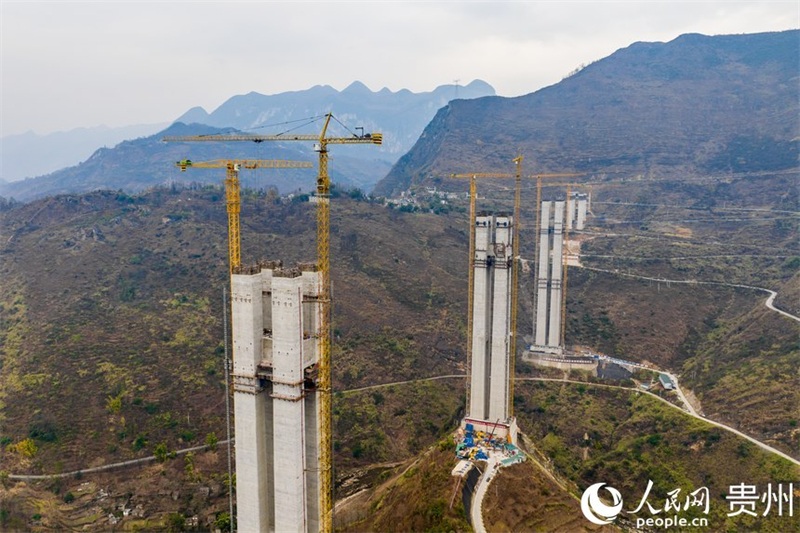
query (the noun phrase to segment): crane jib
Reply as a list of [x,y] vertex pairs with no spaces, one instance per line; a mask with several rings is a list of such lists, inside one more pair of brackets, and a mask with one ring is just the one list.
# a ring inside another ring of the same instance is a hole
[[267,141],[301,141],[322,142],[328,144],[372,144],[381,145],[383,136],[382,133],[367,133],[361,136],[343,137],[329,137],[321,139],[315,135],[271,135],[267,136],[261,135],[205,135],[183,136],[166,136],[162,138],[162,142],[234,142],[249,141],[259,143]]

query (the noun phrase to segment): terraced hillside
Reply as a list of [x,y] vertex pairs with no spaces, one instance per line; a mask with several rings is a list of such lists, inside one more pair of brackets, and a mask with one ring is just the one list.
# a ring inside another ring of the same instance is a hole
[[[84,519],[96,530],[108,529],[108,515],[139,504],[152,527],[165,527],[171,513],[212,523],[227,510],[224,449],[171,459],[171,451],[224,438],[223,295],[226,274],[225,215],[220,188],[159,188],[137,197],[111,191],[51,198],[0,211],[0,358],[0,423],[4,473],[50,474],[158,454],[165,460],[147,471],[168,479],[155,493],[134,468],[85,479],[33,484],[9,483],[0,496],[3,525],[20,530]],[[797,292],[797,196],[788,185],[795,176],[780,174],[691,181],[593,181],[593,217],[581,240],[584,266],[605,270],[569,269],[567,341],[636,360],[648,360],[678,372],[699,398],[704,410],[798,457],[797,425],[797,323],[766,310],[759,291],[725,286],[658,283],[626,275],[764,286],[786,296]],[[357,487],[375,485],[374,466],[403,463],[446,436],[463,412],[463,379],[414,382],[419,378],[464,374],[467,225],[463,205],[438,206],[438,213],[399,211],[366,201],[355,191],[334,198],[332,237],[334,296],[334,438],[338,481]],[[314,208],[301,200],[247,192],[243,200],[243,260],[280,257],[286,262],[314,259]],[[625,455],[640,434],[667,433],[658,425],[666,413],[612,408],[619,398],[594,395],[592,409],[610,410],[631,433],[614,455],[611,437],[602,456],[606,469],[626,472]],[[518,410],[532,412],[523,425],[537,447],[548,451],[553,439],[539,414],[574,408],[576,396],[552,392],[546,399],[519,389]],[[574,450],[558,456],[557,468],[576,483],[592,481],[594,473],[577,462]],[[664,468],[688,468],[694,457],[652,455],[637,480]],[[530,329],[530,275],[522,275],[520,334]],[[501,188],[485,190],[484,208],[507,209],[509,196]],[[740,444],[714,447],[708,463],[731,463]],[[532,214],[526,208],[521,256],[531,258]],[[86,480],[98,484],[109,496],[79,497],[77,491]],[[680,431],[667,437],[672,451],[693,429],[673,420]],[[771,461],[761,469],[740,474],[768,480]],[[408,382],[350,393],[363,386]],[[517,373],[531,376],[531,369],[520,361]],[[581,444],[567,439],[565,450]]]

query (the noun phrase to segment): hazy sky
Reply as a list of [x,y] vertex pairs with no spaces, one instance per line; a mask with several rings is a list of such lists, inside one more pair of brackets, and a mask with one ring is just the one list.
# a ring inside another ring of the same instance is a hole
[[504,2],[386,1],[235,1],[215,2],[181,1],[161,2],[0,0],[0,69],[2,93],[0,137],[29,131],[46,133],[100,125],[117,126],[171,121],[197,104],[211,112],[231,96],[255,91],[264,94],[304,89],[323,83],[340,90],[358,79],[372,89],[430,91],[439,85],[482,79],[491,84],[500,96],[519,96],[556,83],[576,67],[604,57],[637,41],[668,41],[684,33],[723,34],[774,31],[800,28],[799,0],[763,1],[572,1],[568,0]]

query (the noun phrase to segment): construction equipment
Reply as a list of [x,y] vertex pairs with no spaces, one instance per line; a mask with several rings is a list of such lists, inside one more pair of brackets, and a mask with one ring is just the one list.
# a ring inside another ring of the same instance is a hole
[[320,393],[320,411],[319,422],[320,444],[319,458],[320,480],[320,530],[324,533],[331,533],[333,529],[333,503],[331,409],[331,366],[330,362],[331,342],[331,304],[330,259],[330,179],[328,173],[328,144],[382,144],[382,133],[366,133],[344,137],[326,137],[327,130],[333,115],[327,112],[320,135],[300,134],[262,135],[254,134],[224,134],[181,136],[167,136],[163,140],[167,142],[234,142],[247,141],[259,143],[267,141],[310,141],[315,143],[314,148],[319,154],[319,166],[316,187],[317,219],[317,261],[322,280],[320,296],[321,310],[319,352],[317,387]]
[[[521,169],[522,156],[512,159],[516,166],[516,174],[495,173],[451,174],[452,178],[470,178],[470,188],[469,192],[470,200],[469,216],[470,226],[469,261],[468,288],[467,353],[467,366],[471,368],[472,350],[472,335],[474,275],[475,235],[475,204],[477,192],[476,179],[481,178],[509,178],[514,177],[516,182],[514,212],[512,246],[512,286],[511,323],[511,368],[513,369],[516,340],[517,286],[517,263],[519,240],[519,222]],[[468,376],[466,389],[467,397],[466,404],[470,406],[470,380]],[[510,405],[513,407],[513,400]]]
[[[474,277],[475,231],[475,204],[477,193],[477,179],[496,178],[515,179],[512,250],[512,261],[511,328],[510,357],[510,379],[508,405],[508,415],[513,416],[514,375],[517,332],[518,294],[518,267],[520,239],[521,183],[523,177],[521,173],[521,164],[524,157],[520,155],[512,160],[515,164],[515,173],[467,173],[451,174],[451,178],[463,178],[470,179],[470,206],[469,210],[470,218],[469,283],[467,333],[468,337],[467,346],[467,366],[471,366],[472,348],[472,325]],[[582,175],[573,173],[530,174],[524,178],[537,178],[537,236],[539,229],[538,225],[542,182],[542,179],[561,177],[574,177]],[[469,405],[470,379],[468,375],[467,382],[467,405]]]
[[200,162],[194,162],[188,159],[184,159],[175,164],[184,173],[189,167],[198,168],[226,168],[226,177],[224,181],[225,189],[228,220],[228,235],[229,269],[231,273],[241,265],[240,207],[241,209],[240,182],[238,176],[239,169],[277,168],[312,168],[313,164],[309,162],[281,160],[215,160]]

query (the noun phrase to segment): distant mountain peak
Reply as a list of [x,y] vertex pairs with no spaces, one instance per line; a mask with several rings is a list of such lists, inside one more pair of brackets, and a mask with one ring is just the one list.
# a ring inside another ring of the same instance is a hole
[[359,81],[354,81],[341,92],[359,93],[372,92],[366,85]]
[[197,106],[190,109],[178,118],[175,122],[182,122],[186,124],[197,123],[203,123],[207,121],[209,116],[208,112],[202,107]]
[[265,128],[325,114],[331,110],[351,126],[362,126],[384,133],[384,145],[373,154],[352,150],[356,157],[377,158],[392,163],[401,155],[410,149],[437,110],[445,106],[453,99],[470,99],[495,95],[494,89],[483,80],[474,80],[465,86],[444,85],[427,92],[413,92],[404,88],[395,92],[385,87],[378,91],[372,91],[363,81],[355,80],[340,92],[329,85],[317,85],[305,90],[266,95],[253,92],[231,97],[211,113],[207,113],[200,107],[193,108],[176,120],[187,124],[196,123],[221,128],[232,128],[243,131],[250,131],[257,127],[262,133],[269,133]]
[[490,84],[483,80],[479,79],[475,79],[464,87],[472,90],[479,91],[481,90],[489,92],[489,90],[493,96],[495,94],[495,90]]

